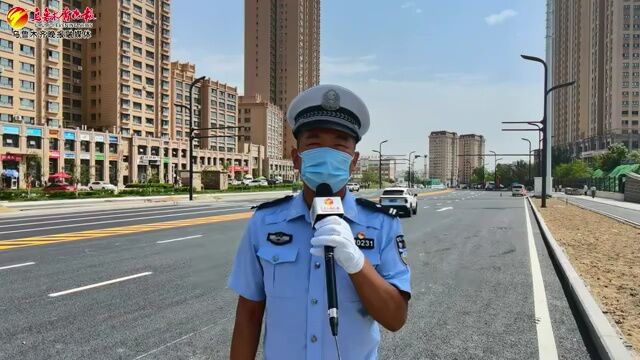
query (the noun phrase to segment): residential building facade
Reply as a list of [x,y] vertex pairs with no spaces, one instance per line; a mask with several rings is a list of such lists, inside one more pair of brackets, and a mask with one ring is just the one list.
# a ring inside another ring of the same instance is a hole
[[469,134],[459,135],[458,142],[458,174],[459,184],[466,184],[468,185],[472,183],[473,170],[484,165],[483,156],[485,149],[485,139],[483,135]]
[[431,179],[439,179],[444,184],[448,186],[456,186],[458,179],[458,167],[459,163],[458,156],[458,134],[454,132],[442,131],[433,131],[429,136],[429,174]]
[[565,1],[549,0],[550,18],[549,36],[551,40],[551,81],[555,84],[576,80],[575,86],[554,92],[551,96],[551,117],[553,121],[553,145],[567,148],[573,156],[587,158],[604,152],[609,144],[620,143],[632,150],[639,149],[640,142],[640,3],[628,0],[615,0],[589,1],[569,0]]
[[[244,93],[248,96],[261,95],[266,101],[279,106],[285,114],[292,99],[304,90],[318,84],[320,79],[320,0],[285,0],[273,1],[245,0],[245,12]],[[291,148],[295,146],[295,140],[286,121],[283,125],[283,158],[289,158]]]

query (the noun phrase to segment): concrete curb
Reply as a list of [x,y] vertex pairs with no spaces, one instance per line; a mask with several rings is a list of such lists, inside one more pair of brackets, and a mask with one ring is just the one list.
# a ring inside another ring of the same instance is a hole
[[[637,223],[632,221],[607,212],[591,208],[588,207],[571,201],[571,198],[568,198],[568,202],[573,205],[583,209],[608,217],[612,219],[623,223],[640,229],[640,223]],[[630,210],[634,210],[622,207],[618,207],[625,209]],[[617,205],[613,205],[611,206],[615,206]]]
[[571,264],[562,247],[558,244],[546,225],[542,217],[530,198],[528,200],[538,224],[543,238],[550,250],[550,255],[560,271],[559,275],[561,279],[567,286],[569,293],[577,307],[579,313],[585,323],[590,336],[600,357],[605,360],[633,360],[631,351],[624,344],[624,340],[617,330],[609,321],[600,308],[592,295],[584,281],[578,274]]

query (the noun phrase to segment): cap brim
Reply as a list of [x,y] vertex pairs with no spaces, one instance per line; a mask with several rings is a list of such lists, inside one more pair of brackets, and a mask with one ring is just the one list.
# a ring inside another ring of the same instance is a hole
[[338,130],[346,133],[355,138],[356,142],[359,142],[360,138],[357,132],[353,129],[345,125],[339,124],[332,120],[315,120],[308,123],[302,124],[294,131],[294,136],[296,140],[301,131],[321,128]]

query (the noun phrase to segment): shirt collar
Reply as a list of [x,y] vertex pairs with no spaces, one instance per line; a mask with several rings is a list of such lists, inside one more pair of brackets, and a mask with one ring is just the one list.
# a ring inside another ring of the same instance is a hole
[[[304,216],[307,222],[311,223],[310,215],[310,211],[305,202],[302,192],[299,192],[294,198],[288,213],[287,222],[300,216]],[[342,200],[344,211],[344,217],[353,222],[361,223],[359,220],[357,207],[354,196],[348,190]]]

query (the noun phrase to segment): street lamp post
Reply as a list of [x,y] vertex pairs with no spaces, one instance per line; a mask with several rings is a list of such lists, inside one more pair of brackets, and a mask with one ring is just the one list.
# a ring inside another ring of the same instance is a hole
[[489,152],[494,154],[494,188],[497,188],[497,154],[495,151],[491,151]]
[[411,166],[412,160],[411,162],[412,156],[416,151],[411,151],[409,154],[409,158],[408,156],[409,162],[408,166],[409,172],[408,180],[409,186],[407,187],[411,188],[411,180],[412,176],[411,171]]
[[383,144],[389,141],[388,140],[384,140],[379,143],[379,152],[378,150],[379,158],[379,181],[379,189],[381,189],[382,183],[382,173],[381,169],[382,161],[382,151],[381,153],[382,144]]
[[189,101],[189,200],[192,201],[193,199],[193,138],[194,140],[193,133],[193,89],[197,83],[203,81],[207,76],[201,76],[191,82],[189,89],[190,98]]
[[544,163],[542,177],[542,187],[541,192],[542,200],[541,207],[546,208],[547,183],[548,161],[549,156],[547,156],[547,148],[549,140],[548,136],[547,115],[547,103],[548,95],[555,90],[575,84],[575,81],[572,81],[564,83],[548,88],[548,67],[545,61],[540,58],[526,55],[521,55],[522,58],[529,61],[537,62],[543,65],[544,71],[544,85],[543,118],[541,122],[544,142],[541,151],[543,152],[542,157],[542,162]]
[[528,162],[529,160],[528,167],[528,177],[530,182],[531,180],[531,142],[530,140],[525,138],[520,138],[523,140],[527,142],[528,142],[529,146],[529,150],[528,155],[529,153]]

